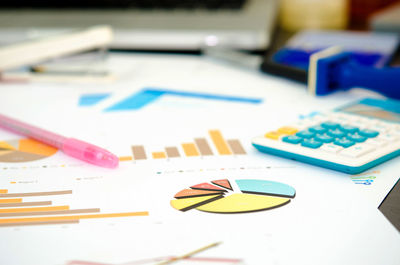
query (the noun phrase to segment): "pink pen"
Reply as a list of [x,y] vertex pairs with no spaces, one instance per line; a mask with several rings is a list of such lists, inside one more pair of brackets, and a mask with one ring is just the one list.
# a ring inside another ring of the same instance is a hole
[[118,166],[119,160],[114,154],[106,150],[88,143],[72,138],[67,138],[57,134],[48,131],[25,123],[5,116],[0,113],[0,126],[11,131],[31,138],[61,150],[68,155],[87,162],[95,165],[110,168],[114,168]]

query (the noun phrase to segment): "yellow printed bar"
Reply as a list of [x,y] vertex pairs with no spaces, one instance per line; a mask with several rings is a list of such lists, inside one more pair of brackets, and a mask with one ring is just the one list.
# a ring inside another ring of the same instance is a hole
[[4,194],[9,192],[8,191],[7,189],[0,189],[0,194]]
[[198,156],[200,155],[194,143],[184,143],[183,142],[182,147],[184,151],[186,156],[190,157],[191,156]]
[[143,216],[147,216],[150,214],[146,211],[142,212],[134,212],[120,213],[100,214],[82,215],[60,216],[38,217],[20,218],[16,218],[0,219],[0,224],[13,223],[35,222],[42,221],[56,221],[73,220],[86,219],[105,218],[124,217]]
[[211,130],[210,129],[209,134],[213,142],[216,147],[219,154],[222,155],[231,155],[232,153],[222,135],[220,131],[218,130]]
[[119,161],[123,162],[124,161],[131,161],[133,158],[130,156],[122,156],[124,157],[119,157]]
[[14,213],[26,212],[30,212],[49,211],[54,211],[69,210],[69,206],[51,206],[49,207],[34,207],[20,208],[16,208],[0,209],[0,213]]
[[156,159],[161,159],[166,158],[166,153],[164,152],[153,152],[152,155],[153,158]]
[[16,198],[14,199],[0,199],[0,204],[3,203],[18,203],[22,202],[22,198]]

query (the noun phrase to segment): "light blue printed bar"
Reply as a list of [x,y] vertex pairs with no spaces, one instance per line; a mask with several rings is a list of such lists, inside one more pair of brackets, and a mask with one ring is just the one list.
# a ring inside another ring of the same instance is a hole
[[82,94],[79,100],[78,106],[84,107],[88,106],[92,106],[96,104],[105,99],[111,95],[110,93],[103,93],[99,94]]
[[133,110],[137,110],[142,108],[152,103],[159,98],[164,95],[180,97],[197,98],[209,100],[214,100],[236,102],[243,103],[258,104],[263,102],[263,100],[258,98],[236,97],[232,96],[215,94],[203,93],[197,93],[181,91],[160,89],[154,88],[146,88],[136,93],[109,107],[104,111],[116,111]]

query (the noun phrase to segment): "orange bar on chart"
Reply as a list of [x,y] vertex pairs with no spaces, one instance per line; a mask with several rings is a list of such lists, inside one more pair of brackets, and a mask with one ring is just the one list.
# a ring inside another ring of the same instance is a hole
[[211,130],[210,129],[209,134],[220,155],[231,155],[232,153],[222,135],[220,131],[218,130]]
[[133,158],[130,156],[122,156],[124,157],[119,157],[119,161],[123,162],[124,161],[131,161]]
[[147,216],[150,214],[146,211],[144,212],[134,212],[120,213],[100,214],[82,215],[60,216],[40,217],[18,218],[14,218],[0,219],[0,224],[15,223],[33,222],[37,222],[44,221],[44,222],[51,221],[56,221],[75,220],[84,219],[105,218],[122,217],[143,216]]
[[50,225],[69,224],[78,224],[79,222],[79,220],[69,220],[59,221],[55,220],[57,221],[47,221],[29,222],[24,222],[10,223],[0,224],[0,227],[15,226],[20,226],[37,225]]
[[34,140],[32,139],[21,139],[19,142],[19,151],[30,153],[37,154],[37,155],[50,156],[57,152],[57,149],[53,147]]
[[0,204],[5,203],[18,203],[22,202],[22,198],[14,198],[12,199],[0,199]]
[[153,158],[156,159],[163,159],[167,157],[165,152],[153,152],[152,155]]
[[7,189],[0,189],[0,194],[4,194],[9,192],[8,191]]
[[69,210],[69,206],[52,206],[48,207],[34,207],[20,208],[16,208],[0,209],[0,213],[15,213],[26,212],[45,211],[54,211]]
[[199,153],[194,143],[183,143],[182,146],[183,149],[186,155],[186,156],[190,157],[191,156],[199,156]]

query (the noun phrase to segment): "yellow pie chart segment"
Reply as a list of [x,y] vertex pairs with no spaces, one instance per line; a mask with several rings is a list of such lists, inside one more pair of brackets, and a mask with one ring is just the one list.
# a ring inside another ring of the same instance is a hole
[[289,202],[290,200],[289,198],[275,197],[263,195],[236,193],[200,206],[196,207],[197,210],[214,213],[238,213],[259,211],[273,208],[281,206]]

